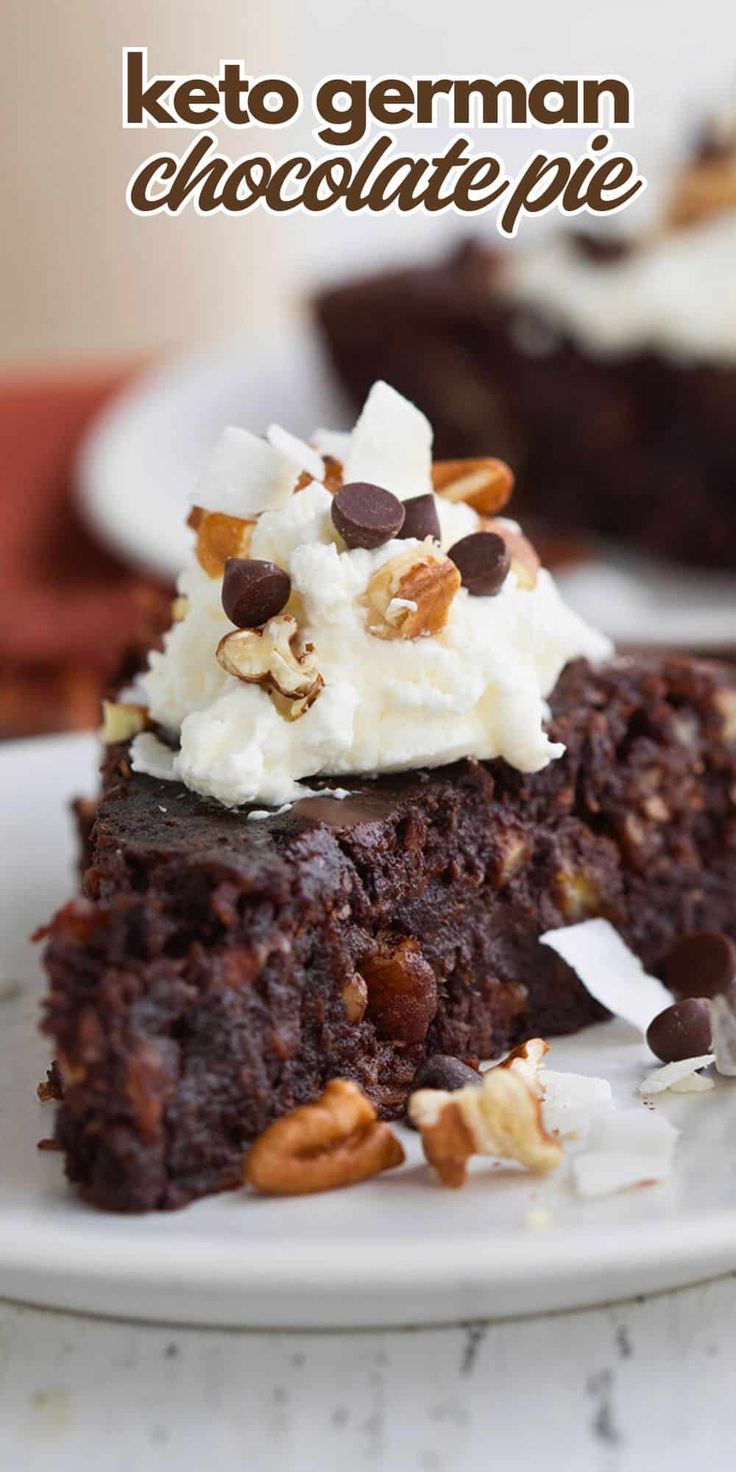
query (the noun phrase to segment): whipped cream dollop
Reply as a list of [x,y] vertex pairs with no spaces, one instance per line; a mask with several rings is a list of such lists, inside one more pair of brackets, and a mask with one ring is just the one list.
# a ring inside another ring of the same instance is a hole
[[[392,772],[440,765],[462,757],[503,758],[523,772],[536,772],[565,749],[545,734],[546,700],[566,662],[583,655],[594,662],[611,654],[610,643],[566,607],[548,571],[541,569],[532,588],[512,568],[496,596],[473,596],[462,586],[454,593],[443,628],[415,638],[377,638],[363,597],[372,576],[390,560],[412,552],[437,554],[437,543],[395,538],[373,550],[346,547],[332,522],[332,492],[315,476],[324,470],[322,453],[341,458],[344,482],[367,481],[388,488],[401,499],[431,493],[431,429],[424,416],[386,384],[374,385],[352,436],[316,432],[316,450],[274,428],[263,441],[238,430],[227,431],[193,499],[247,518],[257,515],[247,556],[272,562],[289,572],[292,590],[287,612],[296,618],[301,641],[312,645],[322,684],[316,699],[297,719],[290,719],[265,687],[228,674],[215,657],[219,641],[234,628],[221,607],[222,577],[211,575],[193,559],[177,584],[187,613],[167,634],[162,652],[153,652],[141,685],[152,720],[176,737],[178,750],[146,731],[132,744],[133,769],[176,780],[231,807],[249,803],[276,807],[305,795],[310,777]],[[436,496],[443,552],[483,525],[473,507]]]
[[509,262],[505,285],[507,294],[521,306],[531,308],[551,329],[566,333],[592,356],[609,357],[651,349],[683,362],[711,361],[729,363],[736,362],[736,210],[730,210],[678,231],[664,230],[651,240],[635,243],[629,254],[603,263],[588,259],[570,236],[561,234],[539,246],[519,253]]

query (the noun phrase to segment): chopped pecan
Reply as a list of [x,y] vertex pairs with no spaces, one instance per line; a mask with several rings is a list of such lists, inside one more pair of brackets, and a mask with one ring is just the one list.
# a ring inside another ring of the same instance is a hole
[[722,721],[721,735],[724,743],[729,746],[736,744],[736,692],[732,689],[722,688],[716,691],[714,698],[714,703]]
[[291,719],[299,718],[313,704],[324,684],[318,669],[313,645],[302,642],[296,620],[288,613],[273,617],[262,629],[236,629],[222,637],[217,647],[216,656],[218,662],[227,673],[245,682],[258,684],[271,694],[280,711]]
[[190,606],[189,599],[185,596],[178,596],[171,602],[171,615],[172,623],[181,622],[187,615]]
[[362,1021],[366,1011],[368,995],[366,983],[362,976],[356,972],[342,989],[341,998],[347,1018],[350,1023],[357,1023]]
[[502,460],[493,458],[434,461],[432,468],[432,478],[434,490],[450,502],[464,502],[481,514],[493,515],[504,507],[512,494],[515,476],[509,466]]
[[368,611],[367,626],[370,633],[382,639],[408,639],[435,634],[446,625],[452,602],[461,584],[460,574],[454,563],[434,548],[423,546],[421,550],[416,549],[396,556],[385,563],[372,575],[361,600]]
[[103,699],[102,706],[102,722],[99,733],[100,739],[104,745],[112,745],[128,741],[147,728],[148,721],[148,712],[145,706],[139,704],[115,702]]
[[539,1065],[547,1047],[541,1039],[533,1040],[508,1058],[505,1063],[484,1073],[481,1087],[468,1087],[452,1093],[427,1089],[412,1094],[409,1104],[410,1118],[420,1131],[426,1157],[444,1184],[456,1188],[464,1184],[468,1160],[474,1153],[514,1160],[533,1171],[547,1171],[558,1166],[562,1158],[562,1146],[546,1130],[543,1120]]
[[495,888],[502,888],[518,872],[528,859],[531,851],[531,845],[529,839],[521,832],[510,830],[498,837],[496,846],[497,854],[493,877]]
[[555,883],[561,911],[566,921],[574,923],[600,914],[602,902],[600,885],[596,876],[583,870],[561,870],[555,874]]
[[422,955],[416,939],[407,937],[396,941],[388,941],[361,961],[360,970],[367,987],[367,1015],[382,1036],[407,1046],[423,1041],[437,1010],[438,1000],[437,985],[434,971]]
[[195,554],[200,565],[211,578],[223,576],[225,563],[229,557],[248,558],[250,544],[255,521],[235,517],[224,513],[207,511],[195,506],[190,513],[187,524],[196,531]]
[[350,1185],[397,1166],[404,1161],[404,1151],[388,1126],[378,1120],[374,1107],[355,1083],[338,1079],[330,1082],[315,1104],[300,1106],[267,1127],[254,1143],[245,1162],[244,1179],[261,1193],[273,1195],[297,1195],[325,1191]]
[[[340,461],[329,455],[323,455],[324,471],[322,483],[328,491],[334,494],[343,485],[343,467]],[[308,471],[303,471],[300,475],[295,487],[295,491],[300,491],[313,482],[314,478]]]

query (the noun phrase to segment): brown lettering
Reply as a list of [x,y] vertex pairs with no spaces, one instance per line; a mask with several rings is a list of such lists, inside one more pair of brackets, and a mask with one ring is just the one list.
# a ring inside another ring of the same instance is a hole
[[154,77],[149,84],[145,68],[146,51],[129,49],[126,53],[126,120],[129,125],[140,126],[147,126],[149,120],[162,125],[175,125],[177,119],[164,106],[161,100],[171,86],[174,79],[170,77]]
[[[331,78],[322,83],[316,95],[315,104],[318,113],[327,125],[317,130],[317,136],[323,141],[332,145],[343,144],[349,146],[360,141],[365,135],[367,128],[366,86],[364,82],[345,78]],[[348,107],[339,107],[336,100],[342,96],[348,99]]]
[[564,122],[574,124],[578,121],[578,83],[572,79],[544,78],[534,83],[529,93],[529,110],[534,120],[545,125],[552,125]]
[[414,94],[411,85],[401,79],[383,79],[373,85],[370,91],[368,104],[370,113],[377,122],[386,127],[394,123],[404,123],[411,120],[414,101]]
[[[299,93],[293,84],[287,80],[276,78],[265,78],[251,84],[249,95],[250,118],[260,125],[284,125],[293,120],[299,111]],[[278,100],[276,107],[268,105],[268,98],[275,96]]]
[[500,99],[507,97],[510,111],[510,121],[515,124],[524,124],[527,119],[527,96],[525,84],[518,79],[508,78],[497,82],[487,78],[480,78],[470,81],[459,79],[454,84],[453,121],[464,126],[471,122],[471,106],[473,97],[479,98],[483,125],[497,125],[501,119]]
[[611,99],[610,110],[612,115],[608,125],[628,125],[631,121],[631,98],[629,86],[620,79],[610,78],[584,80],[582,84],[583,100],[583,115],[581,121],[587,124],[600,125],[603,121],[600,115],[600,100],[606,93]]
[[219,95],[217,86],[210,80],[205,78],[191,78],[179,83],[173,95],[173,106],[179,120],[186,124],[194,126],[215,122],[218,115]]

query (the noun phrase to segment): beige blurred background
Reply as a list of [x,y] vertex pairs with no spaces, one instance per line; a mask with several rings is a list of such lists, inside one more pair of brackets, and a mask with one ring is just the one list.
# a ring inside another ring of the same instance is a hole
[[[637,121],[632,140],[645,172],[678,146],[707,101],[726,96],[736,74],[736,19],[732,0],[702,0],[696,8],[682,0],[521,0],[513,6],[478,0],[247,0],[11,0],[1,0],[0,125],[4,141],[5,207],[0,243],[0,354],[5,365],[120,356],[208,340],[251,326],[278,326],[310,280],[396,255],[435,250],[458,225],[454,220],[270,217],[259,211],[243,219],[182,217],[141,220],[128,214],[124,196],[128,176],[157,141],[182,144],[189,134],[122,130],[120,119],[121,48],[148,44],[152,69],[177,72],[214,70],[220,57],[243,56],[251,73],[273,70],[293,76],[309,98],[313,84],[328,72],[515,72],[531,77],[542,71],[616,72],[630,78],[636,89]],[[510,167],[520,167],[535,142],[529,130],[518,130],[497,140]],[[258,142],[257,130],[226,131],[223,144],[235,154]],[[288,132],[289,146],[310,145],[308,117]]]
[[124,45],[148,45],[159,71],[199,72],[216,66],[219,56],[246,56],[253,71],[260,71],[276,53],[269,5],[247,0],[1,0],[3,43],[0,47],[0,127],[4,141],[6,218],[0,238],[0,352],[6,364],[129,354],[217,336],[238,325],[260,323],[276,315],[281,283],[278,223],[262,213],[243,223],[219,217],[203,219],[188,210],[180,219],[133,217],[125,204],[126,181],[138,163],[166,138],[181,142],[185,134],[123,130],[121,123],[121,52]]

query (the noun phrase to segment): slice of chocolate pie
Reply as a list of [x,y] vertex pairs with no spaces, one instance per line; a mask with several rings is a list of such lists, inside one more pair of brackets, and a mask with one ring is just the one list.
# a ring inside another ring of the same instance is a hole
[[229,430],[195,495],[196,557],[181,579],[176,622],[138,685],[107,711],[101,798],[86,847],[82,892],[48,927],[46,1031],[53,1040],[63,1092],[56,1127],[71,1180],[98,1206],[129,1211],[171,1207],[240,1183],[248,1145],[270,1120],[319,1094],[329,1078],[354,1079],[387,1117],[400,1115],[417,1069],[430,1053],[489,1058],[530,1035],[570,1031],[605,1015],[562,961],[537,941],[541,932],[594,915],[608,916],[651,969],[686,929],[736,930],[736,688],[727,669],[686,660],[613,660],[606,642],[568,610],[517,525],[500,515],[511,488],[511,473],[498,461],[431,466],[431,430],[421,415],[385,385],[375,385],[352,436],[317,434],[311,447],[274,428],[264,440]]

